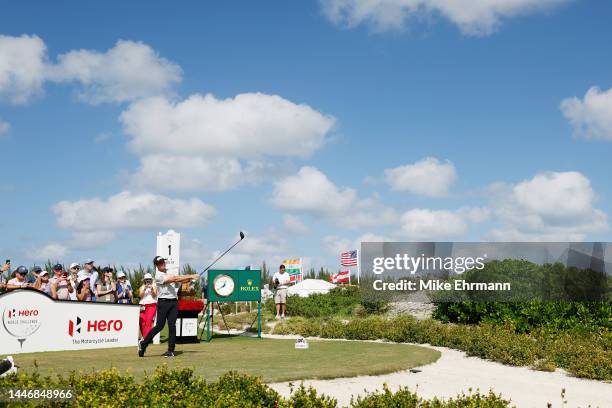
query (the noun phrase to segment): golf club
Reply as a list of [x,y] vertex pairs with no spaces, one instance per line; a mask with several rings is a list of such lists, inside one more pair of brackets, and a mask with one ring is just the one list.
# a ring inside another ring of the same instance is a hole
[[240,239],[231,246],[224,252],[218,257],[200,273],[200,276],[206,272],[209,269],[225,255],[238,244],[245,238],[245,234],[241,231],[239,232],[240,238]]

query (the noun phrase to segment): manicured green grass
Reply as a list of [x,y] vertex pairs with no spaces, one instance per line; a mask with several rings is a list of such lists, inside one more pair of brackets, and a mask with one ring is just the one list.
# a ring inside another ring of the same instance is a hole
[[167,349],[165,344],[149,346],[145,358],[138,358],[136,347],[93,350],[34,353],[14,355],[16,363],[23,371],[31,372],[37,370],[43,375],[54,374],[67,374],[72,370],[88,372],[115,367],[122,371],[127,371],[138,379],[166,362],[169,367],[189,367],[194,369],[196,374],[212,381],[230,370],[262,377],[267,382],[296,380],[310,378],[331,378],[388,373],[434,362],[441,356],[438,351],[423,347],[401,344],[387,344],[367,342],[325,341],[311,341],[308,350],[295,350],[293,340],[262,339],[242,337],[215,338],[211,343],[177,345],[177,356],[169,360],[159,356]]

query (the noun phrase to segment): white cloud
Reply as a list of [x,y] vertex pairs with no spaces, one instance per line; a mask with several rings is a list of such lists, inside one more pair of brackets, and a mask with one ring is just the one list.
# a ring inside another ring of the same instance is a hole
[[349,239],[333,235],[331,236],[325,236],[322,241],[323,246],[327,252],[333,255],[338,255],[342,252],[354,249],[353,244],[354,242]]
[[57,222],[60,227],[76,231],[108,231],[120,229],[163,228],[185,228],[204,224],[212,217],[215,211],[211,206],[195,198],[189,200],[173,199],[160,195],[145,193],[138,194],[127,191],[123,191],[104,200],[96,198],[73,201],[61,201],[53,206],[53,210],[57,217]]
[[310,233],[310,229],[298,216],[292,215],[283,215],[283,226],[286,231],[292,233],[296,234],[305,235]]
[[277,163],[254,160],[249,160],[243,163],[238,158],[177,156],[161,154],[153,154],[140,157],[140,165],[136,172],[130,175],[130,185],[137,189],[143,189],[148,191],[171,192],[217,192],[230,190],[246,184],[257,184],[263,180],[276,178],[283,174],[286,169]]
[[272,200],[273,205],[280,209],[323,216],[333,223],[345,228],[356,229],[363,227],[379,226],[391,223],[396,219],[395,211],[383,205],[376,196],[364,199],[359,199],[354,189],[343,187],[338,187],[328,179],[326,175],[314,167],[304,166],[294,175],[285,177],[275,182]]
[[252,255],[267,254],[282,255],[281,252],[286,249],[286,241],[283,235],[274,230],[270,230],[267,232],[259,235],[246,232],[246,237],[240,245],[239,252],[241,252]]
[[[214,265],[214,268],[235,268],[240,269],[250,265],[256,268],[260,267],[262,262],[266,261],[268,265],[279,264],[287,252],[287,243],[283,235],[272,229],[262,233],[256,234],[247,231],[245,239]],[[182,263],[188,263],[193,267],[200,270],[207,266],[227,249],[231,243],[235,242],[238,238],[237,233],[236,236],[226,237],[227,242],[215,250],[198,239],[191,239],[186,237],[182,237],[181,258]]]
[[125,131],[131,138],[130,144],[134,151],[141,155],[163,153],[171,155],[240,157],[279,156],[307,157],[324,144],[328,133],[332,128],[335,121],[332,117],[321,114],[307,105],[298,105],[279,96],[256,93],[246,93],[222,100],[216,98],[212,95],[193,95],[180,103],[173,103],[162,97],[149,98],[133,103],[121,116]]
[[9,131],[11,127],[9,123],[0,119],[0,137],[1,137],[7,134]]
[[[275,264],[280,262],[287,250],[286,246],[286,242],[282,235],[273,230],[270,230],[262,234],[256,234],[246,233],[246,238],[237,246],[214,265],[215,268],[244,268],[245,266],[252,265],[258,268],[264,260],[269,263]],[[225,247],[220,249],[212,250],[208,249],[200,240],[194,239],[186,240],[183,246],[181,256],[183,261],[190,264],[195,267],[204,267],[208,265],[225,251]],[[228,240],[228,245],[233,240],[238,237],[233,237]]]
[[388,207],[381,201],[377,195],[366,198],[357,200],[349,210],[338,214],[330,214],[334,222],[340,226],[349,229],[357,229],[367,227],[379,227],[391,224],[397,221],[397,212],[392,208]]
[[5,36],[0,35],[0,100],[13,104],[25,104],[35,97],[42,94],[45,82],[76,82],[82,86],[78,94],[81,100],[94,104],[106,102],[124,102],[146,97],[162,95],[172,96],[174,86],[181,81],[182,71],[178,65],[162,57],[148,45],[141,42],[119,40],[114,47],[104,52],[92,50],[73,50],[58,56],[58,63],[51,63],[47,57],[47,48],[43,40],[36,36],[23,35],[19,37]]
[[573,126],[575,135],[581,137],[588,139],[593,139],[612,140],[612,88],[602,92],[598,87],[592,87],[587,92],[582,100],[576,97],[569,98],[565,99],[561,102],[560,107],[564,115],[570,122]]
[[468,224],[464,218],[456,212],[444,210],[421,209],[417,208],[405,212],[401,215],[400,222],[400,233],[408,239],[412,241],[423,241],[460,236],[468,232]]
[[69,253],[69,249],[66,245],[59,243],[50,243],[39,247],[32,248],[26,251],[26,257],[30,260],[41,262],[49,260],[52,262],[58,261]]
[[305,166],[300,169],[296,175],[286,177],[274,183],[274,191],[272,201],[275,206],[282,209],[307,212],[326,213],[336,213],[348,210],[356,200],[357,194],[355,190],[350,188],[339,188],[328,179],[326,175],[314,167],[309,166]]
[[101,52],[93,50],[73,50],[58,57],[58,64],[49,67],[49,78],[56,81],[75,81],[83,85],[78,95],[82,100],[94,104],[106,102],[116,103],[134,100],[145,97],[161,95],[173,95],[172,87],[181,81],[182,71],[178,65],[162,57],[148,45],[141,42],[119,40],[114,47],[105,52]]
[[325,250],[331,255],[338,256],[343,252],[356,249],[361,249],[361,242],[390,242],[395,240],[381,235],[370,233],[365,233],[352,240],[347,238],[334,235],[323,237],[322,244]]
[[474,223],[480,223],[488,220],[491,216],[491,210],[486,207],[463,207],[457,210],[457,214],[461,216],[467,221]]
[[441,15],[457,25],[464,34],[471,35],[486,35],[495,31],[503,19],[520,15],[549,9],[572,0],[414,0],[321,0],[322,10],[325,16],[334,23],[342,26],[353,27],[366,23],[376,31],[400,30],[406,27],[410,21],[426,19],[432,15]]
[[493,238],[500,240],[545,240],[576,241],[583,240],[590,233],[608,230],[608,216],[601,210],[594,208],[595,195],[588,178],[578,172],[547,172],[536,175],[532,179],[523,181],[515,185],[498,184],[491,187],[494,200],[492,212],[503,226],[492,231]]
[[46,71],[46,47],[44,43],[39,37],[26,35],[15,37],[0,35],[0,100],[13,104],[22,104],[26,103],[36,96],[42,94]]
[[68,246],[73,249],[88,249],[97,248],[111,241],[115,238],[115,233],[112,231],[76,231],[72,233],[72,237],[67,243]]
[[224,191],[234,188],[244,181],[242,167],[238,159],[228,158],[209,158],[156,154],[143,156],[138,169],[131,177],[131,181],[136,187],[159,191]]
[[407,191],[419,195],[430,197],[442,197],[448,195],[450,187],[457,177],[456,171],[454,166],[450,161],[442,162],[435,158],[431,157],[427,157],[412,164],[386,169],[385,171],[386,181],[394,191]]
[[270,161],[269,156],[305,158],[323,145],[335,119],[318,112],[306,105],[297,105],[278,96],[261,94],[240,94],[234,98],[219,100],[211,95],[194,95],[183,101],[175,104],[164,98],[150,98],[132,104],[121,116],[125,131],[131,139],[129,144],[140,158],[140,167],[130,178],[132,186],[159,191],[226,191],[245,184],[253,184],[262,180],[279,177],[285,171],[276,158]]

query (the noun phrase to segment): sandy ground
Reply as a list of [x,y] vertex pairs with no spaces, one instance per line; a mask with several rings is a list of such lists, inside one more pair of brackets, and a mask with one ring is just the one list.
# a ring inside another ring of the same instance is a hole
[[[567,375],[561,370],[552,373],[535,371],[525,367],[513,367],[473,357],[467,357],[464,352],[441,347],[428,346],[440,351],[443,356],[436,362],[419,368],[423,372],[415,373],[404,371],[378,376],[365,376],[327,380],[306,380],[303,384],[313,386],[319,392],[336,398],[340,405],[347,406],[352,395],[363,395],[366,391],[373,391],[382,388],[383,383],[387,383],[392,392],[405,385],[411,390],[428,399],[434,396],[448,398],[472,389],[486,393],[490,389],[510,400],[518,407],[547,407],[547,403],[551,403],[553,407],[562,407],[561,390],[566,389],[565,399],[568,407],[595,407],[608,408],[612,407],[612,384],[603,382],[576,378]],[[274,383],[268,385],[284,396],[289,396],[289,383]],[[276,336],[270,335],[266,337],[284,338],[297,336]]]

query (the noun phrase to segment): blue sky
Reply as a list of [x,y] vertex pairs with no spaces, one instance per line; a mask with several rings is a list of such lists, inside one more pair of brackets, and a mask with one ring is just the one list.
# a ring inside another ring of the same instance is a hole
[[[328,0],[321,2],[184,2],[181,6],[158,2],[0,2],[0,150],[3,154],[0,254],[17,265],[51,260],[80,261],[90,256],[102,262],[147,263],[154,254],[156,233],[172,226],[183,234],[183,261],[201,266],[244,229],[250,238],[227,261],[228,267],[301,255],[310,265],[336,267],[338,250],[351,249],[362,239],[435,240],[609,240],[612,190],[609,180],[612,133],[612,26],[612,7],[605,2],[560,0],[535,1],[493,0],[472,3],[466,10],[454,10],[452,2]],[[417,10],[401,4],[419,4]]]

